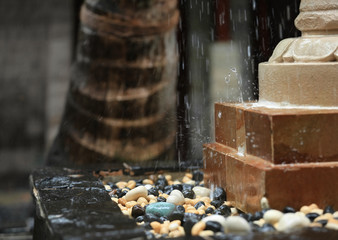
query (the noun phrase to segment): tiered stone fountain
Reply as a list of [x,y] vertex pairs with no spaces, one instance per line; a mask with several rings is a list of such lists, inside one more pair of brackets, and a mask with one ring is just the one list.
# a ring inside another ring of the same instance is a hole
[[302,0],[300,7],[300,13],[295,22],[296,27],[302,32],[302,37],[286,39],[280,42],[268,62],[259,64],[259,76],[260,100],[256,103],[240,103],[236,104],[220,103],[215,103],[215,143],[204,145],[205,182],[210,185],[214,184],[226,188],[228,199],[234,206],[249,212],[260,210],[261,206],[260,202],[263,197],[267,198],[271,208],[282,209],[286,206],[291,206],[296,208],[313,203],[321,207],[328,205],[338,208],[338,62],[338,0]]

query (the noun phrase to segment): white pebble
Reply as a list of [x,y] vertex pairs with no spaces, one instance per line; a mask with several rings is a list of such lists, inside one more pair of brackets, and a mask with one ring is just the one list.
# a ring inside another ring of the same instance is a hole
[[126,201],[134,201],[138,199],[140,197],[147,197],[148,193],[148,191],[146,187],[144,186],[139,186],[129,191],[125,196]]
[[205,197],[210,197],[211,191],[210,189],[204,187],[198,186],[197,186],[192,189],[194,192],[196,196]]
[[166,200],[166,202],[175,204],[176,205],[183,205],[184,203],[184,198],[179,197],[181,196],[174,195],[170,195]]
[[222,217],[224,216],[213,214],[215,215],[211,215],[206,217],[201,220],[202,221],[206,223],[206,222],[211,221],[217,222],[222,226],[223,226],[224,229],[226,225],[226,221],[225,217]]
[[152,188],[154,186],[150,184],[145,184],[147,185],[144,185],[147,189],[148,190]]
[[278,231],[290,231],[305,227],[309,225],[310,225],[310,220],[306,217],[299,214],[289,213],[285,213],[287,214],[284,214],[278,223],[277,228]]
[[260,203],[262,209],[269,209],[270,208],[269,205],[268,199],[266,197],[262,197]]
[[239,234],[242,233],[246,233],[250,232],[251,229],[249,223],[243,218],[239,216],[231,216],[226,219],[224,230],[225,233],[235,233]]
[[263,218],[267,224],[268,223],[274,225],[276,223],[282,218],[283,214],[282,212],[277,210],[272,209],[267,211],[264,214]]
[[179,227],[180,226],[176,223],[170,223],[169,227],[169,231],[173,231],[178,229]]

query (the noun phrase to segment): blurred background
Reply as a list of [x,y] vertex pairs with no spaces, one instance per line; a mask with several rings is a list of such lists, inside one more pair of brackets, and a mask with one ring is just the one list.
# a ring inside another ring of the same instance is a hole
[[[0,0],[0,185],[0,239],[31,239],[30,229],[33,223],[31,217],[34,210],[30,197],[28,176],[33,169],[43,166],[45,157],[57,133],[62,116],[70,77],[70,72],[76,49],[79,10],[83,0]],[[258,100],[259,90],[257,72],[259,63],[268,60],[274,48],[281,39],[300,35],[292,23],[298,14],[300,0],[178,0],[181,16],[177,30],[178,48],[180,59],[177,80],[177,124],[176,145],[177,161],[200,166],[202,158],[202,144],[213,141],[213,103],[217,101],[237,102]]]

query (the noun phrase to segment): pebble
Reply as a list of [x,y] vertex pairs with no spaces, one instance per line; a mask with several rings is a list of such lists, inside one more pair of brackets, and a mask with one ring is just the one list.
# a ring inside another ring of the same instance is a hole
[[133,206],[132,209],[131,216],[135,218],[138,218],[136,217],[141,216],[145,214],[145,210],[144,209],[141,205],[137,204]]
[[201,220],[201,221],[206,222],[210,221],[217,222],[224,228],[226,227],[226,220],[223,216],[219,215],[214,215],[216,214],[212,215],[206,217]]
[[220,187],[216,187],[216,188],[213,193],[213,198],[214,200],[218,200],[222,202],[226,201],[226,193],[224,189]]
[[175,195],[171,195],[167,198],[166,202],[175,204],[176,205],[182,205],[184,202],[184,197],[182,197]]
[[210,189],[209,189],[205,187],[197,186],[192,189],[194,192],[196,196],[205,197],[210,197],[211,191]]
[[191,234],[192,236],[196,236],[200,234],[206,227],[206,223],[204,221],[200,221],[198,222],[193,226],[191,230]]
[[127,193],[126,193],[125,197],[126,201],[131,201],[136,200],[140,197],[145,197],[143,198],[147,197],[148,193],[148,191],[146,187],[142,186],[139,186],[131,190]]
[[262,197],[260,203],[262,209],[269,209],[270,208],[269,205],[268,199],[266,197]]
[[310,220],[306,217],[299,214],[293,213],[285,213],[278,223],[277,228],[278,231],[284,231],[288,232],[294,230],[304,227],[309,226],[310,224]]
[[334,230],[338,230],[338,220],[337,220],[333,218],[334,219],[329,219],[326,225],[325,226],[326,228]]
[[332,206],[326,206],[324,209],[323,214],[329,213],[333,214],[335,212]]
[[251,231],[251,228],[249,224],[245,219],[238,216],[231,216],[227,218],[226,218],[225,222],[224,231],[226,233],[233,233],[240,234],[247,233]]
[[272,209],[267,211],[266,211],[263,216],[263,218],[266,223],[274,225],[276,223],[282,218],[283,214],[282,212],[277,210]]
[[149,213],[154,214],[154,215],[159,217],[163,216],[167,217],[173,212],[175,208],[175,204],[166,202],[156,202],[158,203],[153,203],[148,205],[145,212],[148,214]]

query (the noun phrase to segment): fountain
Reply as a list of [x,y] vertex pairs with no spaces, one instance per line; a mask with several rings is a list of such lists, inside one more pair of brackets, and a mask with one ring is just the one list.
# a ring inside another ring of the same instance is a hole
[[257,103],[215,103],[215,143],[205,144],[203,152],[205,171],[205,181],[209,186],[214,185],[221,186],[226,189],[228,200],[236,207],[244,211],[251,212],[261,210],[261,199],[265,196],[268,200],[271,208],[282,209],[286,206],[292,206],[296,208],[316,202],[322,208],[328,205],[338,208],[338,138],[338,101],[336,92],[338,88],[338,2],[334,0],[317,1],[313,0],[301,0],[300,13],[295,22],[296,27],[303,33],[301,37],[282,40],[278,45],[268,62],[259,64],[259,76],[260,98]]

